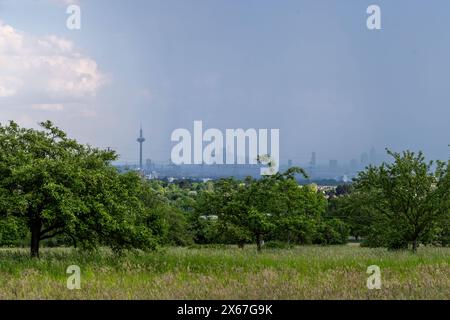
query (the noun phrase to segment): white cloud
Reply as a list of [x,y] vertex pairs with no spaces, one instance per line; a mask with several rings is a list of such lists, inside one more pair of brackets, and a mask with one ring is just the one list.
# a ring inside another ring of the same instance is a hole
[[38,37],[16,30],[11,26],[0,22],[0,100],[5,99],[22,99],[33,100],[33,97],[38,97],[40,104],[64,102],[81,102],[85,99],[95,96],[98,91],[107,81],[107,77],[99,71],[97,64],[94,60],[81,54],[76,51],[72,42],[54,35],[42,37]]

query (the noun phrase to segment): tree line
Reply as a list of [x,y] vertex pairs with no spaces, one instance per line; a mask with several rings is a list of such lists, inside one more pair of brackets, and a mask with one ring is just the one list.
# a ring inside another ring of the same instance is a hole
[[165,245],[182,246],[201,244],[234,244],[240,247],[254,243],[259,251],[264,247],[288,247],[293,245],[312,244],[346,244],[350,236],[368,246],[378,246],[393,249],[410,248],[415,251],[420,244],[449,246],[450,232],[450,162],[426,162],[424,154],[407,151],[402,153],[387,152],[394,158],[392,163],[368,167],[357,176],[351,185],[340,186],[333,192],[325,194],[314,185],[298,185],[298,176],[307,177],[307,173],[301,168],[290,168],[286,172],[255,179],[250,177],[243,180],[230,178],[207,182],[147,180],[135,172],[120,173],[111,163],[117,159],[117,154],[110,150],[103,150],[79,143],[48,121],[38,129],[23,128],[12,122],[0,126],[0,246],[29,245],[31,257],[38,257],[42,242],[47,246],[71,246],[86,250],[107,246],[116,251],[131,249],[151,250]]

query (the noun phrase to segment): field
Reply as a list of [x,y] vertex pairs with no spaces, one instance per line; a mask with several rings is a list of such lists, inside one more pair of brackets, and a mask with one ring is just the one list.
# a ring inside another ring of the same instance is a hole
[[[349,245],[324,247],[312,246],[266,250],[259,254],[250,246],[242,250],[235,247],[211,248],[168,248],[149,253],[135,252],[117,256],[105,249],[92,253],[82,253],[66,248],[42,249],[40,260],[28,258],[28,251],[23,249],[0,249],[0,299],[450,299],[450,248],[435,248],[421,247],[416,255],[406,251],[398,252]],[[366,285],[367,277],[366,270],[369,265],[378,265],[381,269],[382,288],[378,290],[369,290]],[[67,279],[66,268],[70,265],[78,265],[81,269],[81,290],[69,290],[66,286]]]

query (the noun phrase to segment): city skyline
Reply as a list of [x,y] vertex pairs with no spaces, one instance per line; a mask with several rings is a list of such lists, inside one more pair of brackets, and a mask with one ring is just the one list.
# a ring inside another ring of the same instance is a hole
[[[355,159],[359,166],[364,166],[370,164],[376,164],[384,161],[388,158],[386,156],[378,154],[375,148],[372,146],[369,152],[363,151],[360,155],[360,159],[359,161],[355,158],[350,157],[347,159],[351,168],[352,164],[351,164]],[[337,161],[338,165],[342,165],[341,161],[334,159],[322,159],[317,162],[317,154],[314,150],[311,154],[311,160],[307,162],[300,163],[295,161],[291,158],[287,159],[282,159],[281,164],[292,164],[290,165],[298,164],[307,165],[308,167],[323,166],[329,164],[329,161]],[[131,161],[128,163],[128,161],[123,162],[120,158],[116,163],[122,165],[126,164],[132,164],[130,165],[138,164],[141,169],[143,166],[144,159],[143,155],[145,152],[145,145],[144,143],[148,141],[143,137],[143,130],[140,126],[139,132],[139,136],[136,141],[139,143],[138,151],[138,155],[135,162]],[[168,164],[172,164],[171,159],[161,160],[156,160],[146,156],[145,160],[153,163]],[[250,164],[247,157],[245,160],[247,162],[244,164]],[[223,152],[226,153],[226,148],[224,148]],[[193,164],[185,164],[188,165],[197,165],[192,163]],[[204,161],[203,164],[207,165]]]
[[[265,163],[251,163],[248,152],[251,148],[247,144],[245,148],[244,162],[221,162],[217,163],[203,160],[196,163],[174,163],[173,158],[166,161],[155,161],[150,158],[145,159],[145,165],[143,165],[143,152],[146,140],[144,137],[142,128],[140,127],[139,132],[139,136],[136,140],[139,144],[139,154],[138,163],[120,162],[120,159],[114,163],[120,171],[136,170],[140,172],[149,179],[159,179],[163,178],[174,179],[215,179],[223,177],[228,177],[243,178],[250,176],[257,178],[261,177],[266,165]],[[323,161],[317,161],[317,152],[311,152],[311,159],[308,164],[302,163],[296,163],[291,159],[279,163],[276,170],[284,170],[296,166],[300,166],[304,168],[309,176],[306,180],[319,181],[335,180],[337,183],[342,182],[346,183],[351,181],[351,179],[357,176],[358,172],[363,171],[368,165],[377,165],[383,162],[390,162],[390,160],[383,157],[378,154],[374,147],[371,147],[369,153],[365,152],[361,153],[359,162],[355,157],[343,164],[335,159],[329,159],[327,164]],[[223,148],[222,155],[215,154],[214,157],[219,156],[226,160],[230,156],[234,158],[232,154],[228,154],[227,148]]]

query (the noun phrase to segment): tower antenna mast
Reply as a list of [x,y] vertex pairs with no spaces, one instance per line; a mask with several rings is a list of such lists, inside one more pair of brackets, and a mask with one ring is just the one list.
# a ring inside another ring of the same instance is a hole
[[142,156],[143,144],[144,143],[146,139],[143,136],[142,124],[140,127],[140,135],[137,139],[137,143],[138,142],[140,147],[139,158],[139,169],[142,170],[143,168],[143,160]]

